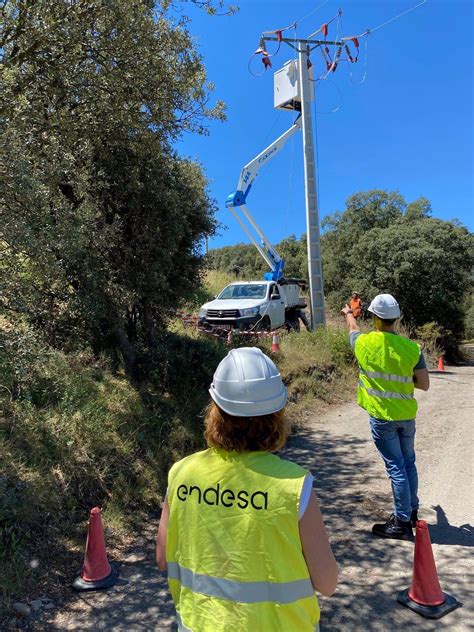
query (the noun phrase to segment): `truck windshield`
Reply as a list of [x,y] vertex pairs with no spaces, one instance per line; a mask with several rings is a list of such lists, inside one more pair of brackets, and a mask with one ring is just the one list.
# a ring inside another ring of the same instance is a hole
[[263,299],[266,297],[267,285],[263,284],[244,284],[240,285],[229,285],[218,295],[217,299]]

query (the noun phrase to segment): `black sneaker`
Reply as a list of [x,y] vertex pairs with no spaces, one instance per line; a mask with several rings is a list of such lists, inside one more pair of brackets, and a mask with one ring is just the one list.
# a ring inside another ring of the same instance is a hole
[[403,521],[399,519],[393,514],[392,514],[387,522],[383,524],[375,524],[372,528],[372,533],[377,536],[385,538],[404,540],[413,540],[412,526],[410,521]]
[[412,528],[416,528],[416,523],[418,519],[418,510],[412,510],[410,518],[410,521]]

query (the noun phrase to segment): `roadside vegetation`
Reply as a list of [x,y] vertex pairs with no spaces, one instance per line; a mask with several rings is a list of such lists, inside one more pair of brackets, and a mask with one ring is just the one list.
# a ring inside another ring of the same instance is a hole
[[42,583],[48,575],[55,577],[50,565],[53,559],[60,566],[69,549],[80,542],[74,558],[69,561],[67,584],[80,566],[88,510],[95,505],[103,506],[106,524],[120,533],[132,529],[150,511],[158,511],[166,485],[166,474],[172,463],[186,454],[202,446],[201,412],[207,401],[207,389],[216,365],[226,350],[213,340],[200,340],[166,331],[163,335],[159,362],[141,383],[133,383],[122,368],[115,368],[110,358],[95,355],[90,349],[66,353],[50,346],[39,336],[26,327],[12,329],[3,322],[0,331],[0,374],[2,413],[0,424],[0,556],[2,597],[6,603],[10,597]]
[[[0,551],[2,599],[5,606],[16,595],[38,590],[48,576],[50,584],[58,580],[70,582],[82,559],[86,522],[89,509],[96,505],[103,507],[105,524],[119,538],[147,519],[148,512],[158,512],[166,486],[167,472],[172,463],[188,453],[204,447],[202,428],[202,411],[208,401],[208,389],[215,367],[229,350],[222,341],[204,335],[178,318],[172,318],[160,337],[160,358],[149,370],[146,379],[136,383],[106,355],[96,356],[90,348],[69,352],[51,347],[37,332],[25,325],[13,327],[6,319],[0,322],[0,378],[3,415],[0,424],[0,460],[2,464],[0,479]],[[318,401],[319,406],[347,400],[354,392],[355,370],[345,331],[335,325],[315,332],[281,335],[280,350],[275,357],[288,389],[288,413],[296,426],[301,421],[301,414]],[[211,272],[196,297],[189,299],[186,310],[195,311],[197,297],[212,296],[226,275]],[[270,353],[271,339],[263,338],[257,342],[266,353]],[[248,340],[235,338],[234,345],[248,345]]]
[[[225,120],[224,105],[213,97],[203,61],[196,48],[185,12],[188,2],[59,2],[11,0],[3,5],[0,29],[2,68],[1,110],[2,160],[0,204],[3,216],[0,243],[0,390],[2,409],[0,420],[0,595],[3,605],[46,577],[58,583],[62,554],[73,549],[69,539],[80,525],[82,541],[87,510],[96,503],[104,507],[109,525],[126,525],[142,510],[159,507],[166,470],[175,459],[200,445],[199,415],[206,398],[205,388],[223,351],[217,342],[192,339],[166,328],[170,313],[193,291],[198,291],[204,261],[199,245],[216,228],[214,200],[210,197],[202,165],[178,154],[175,147],[183,134],[206,134],[209,120]],[[212,15],[222,6],[221,0],[190,1]],[[80,565],[80,553],[64,567],[71,576]],[[61,578],[68,585],[72,576]]]
[[[345,209],[323,218],[321,245],[324,272],[325,294],[328,307],[337,312],[355,290],[367,305],[377,293],[392,293],[402,306],[404,327],[413,336],[417,336],[431,346],[435,345],[451,359],[457,359],[459,343],[472,332],[472,271],[474,260],[474,236],[456,220],[446,221],[431,217],[430,201],[423,197],[408,203],[400,193],[374,189],[370,191],[355,193],[347,199]],[[259,278],[265,270],[265,264],[252,245],[240,244],[210,251],[208,258],[210,267],[237,277]],[[286,262],[285,275],[307,279],[306,236],[298,238],[292,235],[275,246]]]

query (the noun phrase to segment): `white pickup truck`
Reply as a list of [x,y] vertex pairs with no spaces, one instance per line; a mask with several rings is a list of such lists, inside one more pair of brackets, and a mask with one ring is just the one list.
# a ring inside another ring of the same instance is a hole
[[293,279],[281,279],[277,282],[269,280],[255,281],[248,282],[240,281],[232,283],[225,287],[215,299],[203,305],[199,310],[198,325],[205,328],[215,326],[244,330],[272,330],[285,325],[288,329],[300,330],[299,319],[308,327],[306,316],[303,310],[306,306],[305,298],[300,297],[300,288],[303,282]]

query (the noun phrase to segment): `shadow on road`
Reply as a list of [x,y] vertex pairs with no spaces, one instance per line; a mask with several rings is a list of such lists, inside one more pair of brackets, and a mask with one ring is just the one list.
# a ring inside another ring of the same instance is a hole
[[[380,467],[373,467],[378,456],[370,448],[371,440],[345,435],[339,437],[324,427],[299,427],[280,455],[295,461],[310,470],[315,478],[315,487],[321,506],[325,522],[340,568],[340,581],[336,594],[331,598],[320,598],[322,614],[321,632],[381,632],[394,630],[411,630],[420,623],[415,614],[399,605],[396,600],[397,593],[410,585],[413,560],[413,543],[381,540],[371,535],[372,522],[387,517],[391,507],[391,494],[375,492],[381,472]],[[49,622],[48,630],[115,631],[175,631],[174,611],[165,576],[157,571],[154,560],[153,538],[156,527],[155,523],[123,561],[120,574],[124,582],[103,594],[71,596],[67,616]],[[437,525],[429,525],[433,543],[471,546],[472,526],[468,525],[457,527],[450,525],[442,508],[436,507]],[[443,547],[443,556],[437,563],[442,589],[456,596],[461,590],[463,578],[458,571],[459,547]],[[450,626],[451,621],[437,622],[422,620],[422,631],[463,629]]]
[[365,452],[369,440],[346,436],[336,443],[333,435],[324,429],[299,428],[289,441],[281,455],[298,463],[311,471],[315,478],[314,487],[322,508],[323,515],[330,532],[355,536],[355,532],[361,532],[360,523],[365,521],[369,528],[372,518],[386,517],[390,512],[392,503],[390,494],[371,493],[371,482],[379,478],[379,472],[371,467],[374,461],[368,460]]
[[446,375],[454,375],[455,373],[455,372],[447,370],[429,370],[429,374],[434,376],[439,375],[441,376]]
[[431,507],[436,511],[437,517],[437,523],[429,525],[430,534],[432,543],[445,545],[474,546],[474,527],[469,524],[465,524],[458,527],[449,524],[448,520],[444,511],[439,505]]
[[[340,581],[335,595],[330,598],[320,597],[322,615],[320,632],[375,632],[397,630],[412,630],[414,624],[421,623],[396,602],[398,592],[408,587],[412,580],[413,543],[378,539],[371,534],[371,527],[374,522],[389,515],[392,505],[391,495],[371,491],[381,475],[381,469],[373,466],[378,456],[367,449],[370,441],[346,435],[337,440],[323,427],[300,429],[290,440],[282,455],[309,469],[315,477],[315,489],[320,502],[324,519],[340,569]],[[437,525],[429,525],[433,543],[472,546],[472,529],[470,525],[455,527],[449,524],[442,509],[437,507]],[[459,575],[457,564],[459,551],[445,546],[442,560],[437,561],[442,588],[454,596],[461,588],[463,580]],[[422,620],[423,631],[439,629],[456,630],[448,624]]]
[[73,630],[89,631],[128,632],[134,631],[141,632],[173,632],[177,629],[175,621],[175,610],[168,588],[166,575],[158,571],[154,557],[154,537],[156,533],[156,524],[147,528],[146,534],[139,538],[133,548],[120,564],[120,579],[112,589],[102,593],[86,593],[78,594],[71,591],[71,598],[68,604],[67,615],[59,615],[38,630],[56,630],[62,632]]

